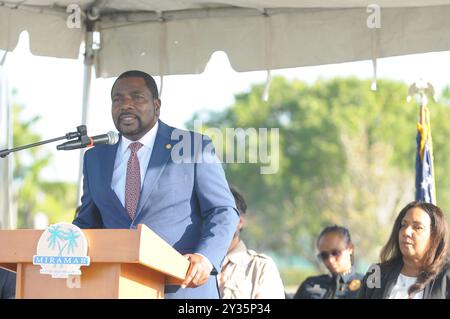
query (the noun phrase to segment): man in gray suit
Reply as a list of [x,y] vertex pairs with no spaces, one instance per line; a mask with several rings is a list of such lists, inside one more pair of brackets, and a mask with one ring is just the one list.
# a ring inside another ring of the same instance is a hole
[[181,286],[165,285],[165,298],[219,298],[216,275],[220,267],[239,221],[239,216],[222,167],[216,156],[210,139],[197,133],[176,129],[159,120],[161,103],[155,81],[150,75],[140,71],[127,71],[119,76],[112,88],[112,115],[115,126],[121,134],[119,143],[115,145],[99,145],[85,153],[83,171],[84,177],[82,203],[79,214],[73,223],[82,228],[135,228],[139,224],[145,224],[163,239],[190,260],[190,266],[184,282]]

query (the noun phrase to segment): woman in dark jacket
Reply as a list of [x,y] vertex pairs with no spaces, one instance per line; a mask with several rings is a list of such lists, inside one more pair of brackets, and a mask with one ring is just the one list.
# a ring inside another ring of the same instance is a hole
[[389,239],[380,254],[381,263],[371,267],[363,280],[363,286],[359,294],[359,298],[378,299],[448,299],[450,287],[450,271],[448,255],[449,241],[449,233],[447,221],[441,209],[433,204],[420,202],[412,202],[403,208],[396,219]]

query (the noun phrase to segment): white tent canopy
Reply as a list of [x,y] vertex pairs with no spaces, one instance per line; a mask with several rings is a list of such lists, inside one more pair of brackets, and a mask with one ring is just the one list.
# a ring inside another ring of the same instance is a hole
[[[21,32],[26,30],[30,36],[30,49],[33,54],[38,55],[75,59],[79,57],[81,45],[85,43],[85,66],[83,90],[82,124],[86,124],[92,64],[98,77],[113,77],[128,69],[140,69],[154,75],[190,74],[203,72],[212,52],[225,50],[233,68],[238,71],[268,70],[363,60],[376,60],[377,58],[427,52],[450,50],[450,0],[210,0],[22,0],[0,0],[0,50],[13,51],[17,44]],[[81,16],[79,28],[69,28],[74,13],[71,9],[75,3],[79,6]],[[367,9],[374,1],[381,9],[379,17],[379,28],[367,22],[378,12]],[[99,49],[93,50],[94,31],[98,31],[101,40]],[[80,154],[79,187],[81,185],[82,152]],[[0,179],[9,179],[3,185],[10,184],[11,177],[2,173]],[[0,141],[0,149],[12,146],[6,141]],[[0,53],[0,66],[6,60]],[[3,160],[0,170],[7,167]],[[5,133],[11,129],[3,125]],[[0,214],[6,216],[6,210]]]
[[[19,35],[24,29],[30,33],[30,48],[33,54],[58,57],[75,58],[79,57],[80,47],[85,38],[86,24],[90,15],[83,14],[95,6],[99,14],[94,27],[101,35],[101,49],[97,51],[94,61],[97,76],[106,77],[115,76],[127,69],[141,69],[155,75],[199,73],[203,71],[212,53],[219,50],[225,51],[234,69],[238,71],[264,70],[344,62],[426,52],[450,50],[450,0],[379,0],[375,2],[381,7],[380,28],[368,28],[367,21],[371,13],[367,8],[373,0],[198,0],[114,0],[110,1],[74,0],[43,1],[33,0],[9,0],[0,2],[0,49],[12,51],[17,44]],[[74,3],[79,5],[83,11],[81,28],[69,28],[66,23],[71,12],[66,12],[67,6]]]

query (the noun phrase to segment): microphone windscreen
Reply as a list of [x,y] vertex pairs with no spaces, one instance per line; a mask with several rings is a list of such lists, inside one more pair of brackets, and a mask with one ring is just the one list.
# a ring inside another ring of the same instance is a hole
[[106,144],[111,145],[113,145],[117,143],[119,139],[119,135],[115,132],[114,131],[110,131],[107,133],[108,137],[108,143]]

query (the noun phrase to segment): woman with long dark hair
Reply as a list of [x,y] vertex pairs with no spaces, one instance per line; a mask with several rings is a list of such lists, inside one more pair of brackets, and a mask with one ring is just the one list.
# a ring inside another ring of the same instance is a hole
[[449,299],[450,281],[450,271],[448,255],[449,241],[449,233],[447,221],[445,215],[441,209],[433,204],[420,202],[412,202],[405,206],[400,212],[395,221],[389,240],[383,248],[380,255],[381,263],[372,267],[363,280],[363,287],[360,292],[359,298],[390,299]]

